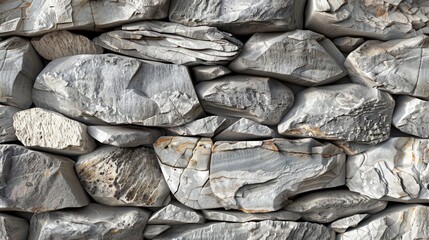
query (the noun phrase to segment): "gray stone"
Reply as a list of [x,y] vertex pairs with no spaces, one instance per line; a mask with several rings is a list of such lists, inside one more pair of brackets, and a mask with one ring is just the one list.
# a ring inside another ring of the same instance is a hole
[[396,99],[396,105],[392,120],[392,124],[398,129],[403,132],[409,134],[423,138],[429,138],[429,118],[427,114],[429,111],[429,101],[425,101],[417,98],[406,96],[401,96]]
[[88,126],[88,134],[90,135],[99,142],[104,144],[116,146],[121,147],[135,147],[143,145],[151,145],[162,135],[162,131],[152,128],[132,126]]
[[20,111],[20,109],[10,106],[8,106],[0,105],[0,143],[8,142],[17,140],[13,126],[13,116],[16,112]]
[[375,144],[384,141],[389,137],[392,115],[395,103],[392,97],[387,93],[356,84],[343,84],[313,88],[306,89],[297,94],[294,106],[283,118],[278,127],[279,133],[288,136],[311,137],[332,140],[342,140],[350,142],[369,144]]
[[[40,58],[34,50],[29,41],[18,37],[12,37],[0,42],[0,103],[24,109],[28,108],[32,105],[31,92],[34,81],[39,73],[44,68]],[[0,2],[0,9],[2,9],[1,4]]]
[[214,140],[217,141],[221,140],[225,141],[234,140],[243,140],[264,139],[271,138],[275,136],[274,130],[268,127],[253,121],[245,118],[241,118],[215,136]]
[[212,137],[220,131],[227,127],[231,124],[232,120],[221,116],[211,116],[199,119],[198,119],[190,123],[180,126],[166,129],[169,132],[174,134],[172,135],[189,136],[193,136]]
[[306,30],[296,30],[296,31],[284,33],[258,33],[254,35],[246,42],[241,53],[229,66],[233,71],[244,74],[250,74],[271,77],[299,85],[312,86],[324,84],[336,81],[347,75],[346,70],[342,67],[345,59],[341,52],[335,46],[331,41],[320,34]]
[[229,74],[231,73],[231,70],[224,66],[218,65],[214,65],[216,66],[196,66],[192,68],[196,82],[212,80]]
[[365,41],[363,38],[351,37],[340,37],[334,39],[333,42],[337,47],[339,50],[345,53],[349,53],[351,52],[360,46]]
[[190,27],[175,23],[155,21],[145,21],[122,26],[122,30],[117,30],[105,33],[94,39],[95,43],[106,49],[126,55],[148,60],[166,62],[191,66],[203,64],[211,65],[214,64],[225,64],[229,62],[237,56],[242,46],[241,42],[228,33],[222,32],[215,28],[203,26],[199,27]]
[[270,0],[248,0],[239,2],[228,0],[216,0],[197,2],[190,0],[171,0],[169,16],[170,21],[179,23],[190,26],[199,26],[203,25],[214,26],[225,31],[235,34],[244,35],[260,32],[287,31],[298,29],[303,27],[303,17],[305,1],[287,0],[282,1]]
[[33,90],[33,100],[36,106],[59,112],[67,116],[78,120],[95,124],[105,122],[113,124],[133,124],[151,126],[162,126],[166,127],[177,126],[190,122],[203,113],[196,94],[187,67],[178,65],[142,62],[135,59],[112,54],[102,55],[78,55],[54,60],[47,65],[37,78]]
[[80,156],[76,165],[76,171],[81,182],[86,191],[98,202],[106,205],[115,206],[134,206],[157,207],[163,206],[170,201],[169,190],[157,163],[156,156],[152,150],[146,147],[132,148],[121,148],[110,146],[103,146],[88,154]]
[[24,146],[39,150],[68,155],[78,155],[88,153],[94,150],[96,146],[94,139],[87,133],[87,126],[81,123],[66,117],[59,113],[39,108],[33,108],[17,112],[13,117],[13,124],[18,140],[22,142]]
[[0,239],[5,240],[27,240],[28,230],[29,226],[28,222],[24,219],[6,214],[2,213],[0,213]]
[[376,145],[364,144],[351,142],[343,141],[332,141],[332,143],[341,148],[342,148],[347,155],[355,155],[363,152],[375,146]]
[[280,82],[274,79],[269,78],[243,75],[236,75],[223,77],[215,80],[201,82],[195,86],[198,95],[204,110],[210,113],[218,115],[223,115],[235,117],[244,117],[259,123],[270,125],[276,125],[293,104],[294,96],[291,90]]
[[91,204],[85,208],[65,210],[36,214],[32,217],[31,222],[29,240],[52,239],[130,239],[143,239],[143,230],[149,217],[149,213],[143,209],[131,207],[119,207],[121,208],[99,205],[101,204]]
[[5,210],[32,212],[41,212],[73,207],[82,207],[88,205],[89,200],[78,179],[74,171],[74,161],[68,158],[30,150],[18,145],[0,145],[0,164],[2,167],[0,171],[0,209]]
[[154,238],[171,227],[172,226],[164,225],[147,225],[144,230],[144,231],[143,235],[144,239],[152,239]]
[[152,214],[149,219],[148,224],[159,224],[172,225],[183,224],[200,223],[204,223],[205,220],[202,214],[196,211],[177,202],[173,201],[173,202]]
[[331,223],[329,226],[329,227],[338,233],[344,233],[347,229],[351,227],[355,227],[363,220],[369,216],[371,216],[368,214],[356,214],[349,217],[343,218]]
[[275,212],[267,213],[246,213],[238,211],[228,210],[202,210],[204,217],[208,220],[218,221],[231,222],[238,222],[240,223],[254,221],[274,220],[287,221],[295,221],[300,219],[301,215],[299,214],[287,211],[281,210]]

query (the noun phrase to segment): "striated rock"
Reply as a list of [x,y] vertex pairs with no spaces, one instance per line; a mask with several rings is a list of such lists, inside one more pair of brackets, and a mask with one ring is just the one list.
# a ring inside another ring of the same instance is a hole
[[15,134],[15,130],[13,127],[13,116],[16,112],[20,111],[20,109],[10,106],[8,106],[0,105],[0,143],[1,143],[18,140]]
[[347,176],[346,183],[350,190],[356,192],[363,194],[375,199],[383,199],[392,201],[407,202],[429,202],[429,191],[428,187],[429,181],[428,160],[427,153],[429,146],[429,140],[406,137],[395,137],[360,154],[348,157],[347,164]]
[[200,223],[204,223],[205,220],[202,214],[196,211],[177,202],[173,201],[173,202],[154,213],[153,213],[149,219],[148,224],[159,224],[174,225],[181,224]]
[[88,205],[89,201],[74,171],[74,161],[64,157],[49,154],[30,150],[18,145],[0,145],[0,164],[2,167],[0,171],[0,209],[5,210],[32,212],[41,212],[73,207],[82,207]]
[[196,66],[192,68],[196,82],[212,80],[227,75],[231,73],[231,70],[224,66],[218,65],[214,65],[216,66]]
[[228,210],[202,210],[204,217],[208,220],[218,221],[231,222],[238,222],[240,223],[254,221],[274,220],[289,221],[295,221],[301,218],[300,214],[295,213],[287,211],[281,210],[275,212],[267,213],[245,213],[238,211]]
[[347,155],[355,155],[363,152],[375,146],[375,145],[366,144],[358,143],[343,141],[333,141],[332,143],[341,148],[342,148]]
[[350,0],[346,1],[340,0],[309,0],[307,6],[305,18],[305,28],[319,32],[331,38],[346,36],[353,36],[378,39],[383,40],[389,40],[399,38],[404,38],[421,34],[419,30],[424,27],[429,21],[429,10],[423,6],[425,1],[411,0],[412,1],[398,0],[393,1],[389,0],[377,1],[379,0]]
[[110,146],[103,146],[88,154],[80,156],[76,165],[76,171],[81,182],[86,191],[98,202],[106,205],[115,206],[134,206],[157,207],[164,206],[169,200],[169,190],[160,170],[156,160],[156,156],[152,150],[144,147],[134,148],[121,148]]
[[384,42],[378,41],[368,41],[363,44],[357,49],[348,55],[345,65],[353,82],[386,91],[392,94],[409,95],[429,99],[429,82],[427,78],[429,75],[425,67],[429,64],[429,36],[419,36],[408,39],[401,39]]
[[95,44],[85,36],[71,33],[71,32],[64,30],[60,31],[57,31],[44,35],[41,37],[32,38],[31,43],[40,56],[44,58],[49,60],[53,60],[57,58],[66,57],[81,54],[99,54],[103,53],[103,49]]
[[429,101],[425,101],[417,98],[406,96],[399,96],[396,101],[396,107],[392,119],[392,123],[396,128],[405,133],[417,136],[423,138],[429,138],[429,119],[427,115],[429,111]]
[[337,49],[333,43],[322,35],[308,30],[296,30],[296,31],[284,33],[258,33],[254,35],[246,42],[241,53],[229,66],[235,72],[246,74],[251,74],[272,77],[299,85],[312,86],[324,84],[336,81],[347,75],[343,65],[345,59],[341,52]]
[[289,31],[303,27],[303,14],[305,5],[305,1],[301,1],[287,0],[283,1],[269,0],[248,0],[239,2],[228,0],[215,0],[200,2],[198,4],[192,0],[171,0],[169,16],[170,21],[179,23],[190,26],[199,26],[203,25],[214,26],[225,31],[241,35],[251,34],[257,32]]
[[99,142],[104,144],[116,146],[121,147],[135,147],[143,145],[152,145],[156,140],[156,139],[162,135],[162,133],[160,130],[151,128],[128,126],[127,127],[121,126],[88,126],[88,134],[90,135]]
[[343,218],[331,223],[329,226],[329,227],[338,233],[344,233],[348,228],[352,227],[356,227],[361,221],[369,216],[369,214],[356,214],[349,217]]
[[242,43],[231,35],[220,31],[216,28],[203,26],[199,27],[189,27],[175,23],[155,21],[142,22],[134,23],[122,26],[122,30],[117,30],[105,33],[94,39],[95,43],[106,49],[123,54],[148,60],[167,62],[192,66],[195,65],[205,64],[209,65],[216,64],[225,64],[235,58],[241,49]]
[[119,207],[121,208],[99,205],[101,204],[91,204],[84,208],[66,210],[36,214],[32,217],[30,231],[29,240],[48,239],[143,239],[143,230],[149,217],[149,213],[143,209],[131,207]]
[[368,213],[372,214],[383,210],[386,206],[388,202],[372,199],[364,195],[346,190],[325,190],[320,192],[315,192],[309,193],[295,199],[293,203],[285,207],[286,210],[301,214],[303,220],[308,221],[322,223],[328,223],[336,220],[340,218],[350,216],[359,213]]
[[278,127],[279,133],[288,136],[311,137],[332,140],[341,140],[352,142],[370,144],[375,144],[386,140],[389,136],[392,115],[395,103],[392,97],[387,93],[355,84],[343,84],[305,89],[298,94],[293,107],[283,118]]
[[429,239],[429,221],[428,217],[429,211],[429,206],[410,204],[408,205],[402,205],[391,207],[382,212],[370,217],[355,228],[337,236],[337,240],[374,239],[416,239]]
[[211,116],[202,118],[181,126],[166,129],[169,132],[177,135],[186,136],[193,136],[212,137],[220,131],[224,129],[231,124],[232,120],[221,116]]
[[94,150],[96,146],[94,139],[87,134],[87,126],[79,122],[70,119],[56,112],[50,111],[40,108],[31,108],[31,109],[20,111],[13,116],[13,124],[18,140],[22,142],[24,146],[60,154],[76,155],[88,153]]
[[271,138],[275,136],[274,130],[266,126],[260,124],[251,120],[244,118],[242,118],[237,121],[215,136],[214,140],[218,141],[221,140],[245,140],[262,139]]
[[0,238],[4,240],[27,240],[28,231],[29,225],[26,220],[21,218],[2,213],[0,213]]
[[54,60],[41,72],[36,80],[33,90],[33,100],[36,106],[59,112],[69,117],[94,124],[104,122],[115,124],[134,124],[150,126],[160,126],[169,127],[182,125],[192,121],[203,113],[199,103],[187,68],[179,65],[152,63],[142,62],[134,59],[111,54],[103,55],[78,55]]
[[274,125],[278,123],[283,115],[287,112],[292,105],[294,100],[294,96],[291,90],[280,82],[274,79],[262,77],[239,75],[234,76],[228,76],[210,81],[201,82],[195,86],[196,91],[203,107],[205,111],[218,115],[223,115],[235,117],[244,117],[263,124]]
[[340,37],[334,39],[333,42],[338,49],[342,52],[347,53],[349,53],[353,51],[361,45],[365,41],[363,38],[351,37]]
[[152,239],[154,238],[171,227],[172,226],[164,225],[147,225],[144,230],[144,231],[143,235],[144,239]]
[[[34,81],[39,73],[44,68],[41,60],[30,44],[30,42],[22,38],[16,37],[12,37],[0,42],[0,103],[24,109],[28,108],[32,105],[31,92]],[[3,4],[0,3],[0,10]],[[2,26],[0,21],[0,31]],[[0,19],[2,16],[0,11]]]

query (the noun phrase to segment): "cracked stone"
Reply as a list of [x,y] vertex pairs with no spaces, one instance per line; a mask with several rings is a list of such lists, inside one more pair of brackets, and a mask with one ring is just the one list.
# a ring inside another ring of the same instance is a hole
[[212,137],[230,125],[234,121],[231,119],[220,116],[210,116],[204,118],[198,119],[190,123],[180,126],[171,128],[167,128],[168,133],[169,131],[173,135],[188,136],[193,136]]
[[423,138],[429,138],[429,119],[427,114],[429,111],[429,101],[425,101],[420,99],[408,96],[399,96],[396,101],[396,107],[393,116],[392,120],[392,124],[398,129],[403,132],[409,134]]
[[369,214],[356,214],[351,216],[337,220],[333,222],[329,225],[329,227],[338,233],[345,233],[348,228],[355,227],[363,220],[370,216]]
[[170,225],[185,224],[200,223],[204,223],[205,220],[202,214],[190,208],[183,205],[178,202],[173,201],[173,202],[152,214],[149,219],[148,224],[153,224],[160,225],[158,224]]
[[162,135],[162,131],[157,129],[143,127],[131,126],[88,126],[88,134],[90,135],[99,142],[104,144],[111,145],[119,147],[135,147],[143,145],[151,145]]
[[19,111],[21,111],[21,109],[10,106],[8,106],[0,105],[0,143],[8,142],[17,140],[17,138],[15,134],[15,130],[13,127],[13,115]]
[[353,37],[341,37],[333,39],[333,42],[341,52],[348,53],[352,52],[353,51],[357,48],[363,43],[364,43],[365,39],[361,38]]
[[297,213],[289,212],[291,211],[280,210],[275,212],[267,213],[246,213],[238,211],[228,210],[202,210],[203,215],[207,220],[227,222],[239,222],[239,223],[255,221],[273,220],[288,221],[295,221],[300,219],[301,215]]
[[27,240],[28,231],[29,225],[27,221],[25,219],[17,217],[2,213],[0,213],[0,239],[7,240]]
[[264,139],[271,138],[275,137],[275,133],[273,129],[253,121],[245,118],[241,118],[228,127],[224,130],[217,134],[214,138],[215,142],[220,140],[224,141],[237,140],[245,140]]
[[216,65],[214,66],[196,66],[192,68],[196,82],[206,81],[211,80],[225,76],[231,73],[231,70],[224,66],[220,65]]

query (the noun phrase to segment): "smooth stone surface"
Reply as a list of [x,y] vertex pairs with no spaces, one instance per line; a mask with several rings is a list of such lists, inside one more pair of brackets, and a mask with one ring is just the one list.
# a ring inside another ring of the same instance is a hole
[[42,212],[74,207],[82,207],[89,204],[89,200],[78,179],[74,171],[74,161],[64,157],[30,150],[18,145],[0,145],[0,165],[3,166],[0,170],[0,209],[5,210],[32,212]]
[[327,223],[332,222],[338,219],[360,213],[368,213],[372,214],[383,210],[386,206],[388,202],[372,199],[364,195],[346,190],[325,190],[318,192],[312,192],[299,197],[294,200],[294,202],[286,206],[285,209],[292,212],[296,212],[302,215],[302,220],[321,223]]
[[71,155],[78,155],[92,152],[96,146],[94,139],[87,133],[87,126],[77,121],[68,118],[56,112],[35,107],[30,109],[17,112],[13,117],[13,124],[18,140],[22,142],[23,145],[31,148],[60,154]]
[[25,219],[6,214],[2,213],[0,213],[0,239],[5,240],[27,240],[28,231],[29,225],[27,221]]
[[333,39],[333,42],[341,52],[348,53],[352,52],[354,50],[359,47],[363,42],[364,44],[365,39],[361,38],[353,37],[341,37]]
[[13,115],[19,111],[21,110],[21,109],[10,106],[0,105],[0,143],[1,143],[18,140],[15,134],[15,130],[13,127]]
[[36,106],[59,112],[67,116],[81,121],[95,124],[105,122],[112,124],[131,124],[169,127],[182,125],[192,121],[203,113],[196,94],[187,67],[177,65],[143,62],[135,59],[112,54],[102,55],[78,55],[54,60],[47,65],[37,78],[33,90],[33,100]]
[[128,207],[111,207],[93,203],[84,208],[65,210],[36,214],[32,217],[30,231],[29,240],[50,239],[142,239],[145,226],[149,216],[148,212],[140,208]]
[[98,202],[106,205],[115,206],[133,206],[156,207],[164,206],[169,200],[169,190],[157,163],[156,156],[150,148],[143,147],[135,148],[121,148],[110,146],[103,146],[88,154],[80,156],[76,165],[76,172],[85,190]]
[[122,30],[117,30],[104,33],[94,39],[95,43],[106,49],[126,55],[148,60],[181,64],[191,66],[203,64],[211,65],[216,64],[225,64],[229,62],[237,56],[242,46],[241,42],[228,33],[222,32],[215,28],[203,26],[199,27],[190,27],[175,23],[155,21],[145,21],[122,26]]
[[401,96],[396,99],[396,105],[392,120],[392,124],[398,129],[403,132],[409,134],[423,138],[429,138],[429,119],[428,115],[429,109],[429,101],[425,101],[420,99],[408,96]]
[[348,228],[355,227],[364,219],[371,215],[368,214],[356,214],[349,217],[343,218],[331,223],[329,226],[329,227],[338,233],[344,233]]
[[172,135],[189,136],[212,137],[220,131],[221,131],[230,125],[234,120],[219,116],[210,116],[204,118],[198,119],[190,123],[180,126],[166,129],[169,132],[174,134]]
[[147,225],[144,230],[144,231],[143,235],[144,239],[152,239],[154,238],[171,227],[172,226],[164,225]]
[[272,125],[276,125],[293,104],[294,100],[294,96],[291,90],[282,83],[274,79],[269,78],[243,75],[236,75],[234,76],[228,76],[213,80],[198,83],[195,88],[202,105],[205,111],[214,114],[235,117],[244,117],[262,124]]
[[364,1],[358,0],[308,0],[305,18],[305,28],[317,31],[326,36],[332,38],[347,36],[352,36],[385,40],[410,37],[421,33],[419,29],[424,28],[429,21],[429,10],[423,6],[425,1],[383,0],[384,1],[374,0],[368,0]]
[[227,75],[231,73],[230,69],[224,66],[220,65],[217,65],[213,66],[196,66],[192,68],[196,82],[212,80]]
[[173,201],[173,202],[152,214],[149,219],[148,224],[155,224],[160,225],[158,224],[173,225],[183,224],[200,223],[204,223],[205,220],[202,214],[190,208],[183,205],[178,202]]
[[239,211],[227,210],[202,210],[204,217],[208,220],[216,221],[231,222],[238,222],[240,223],[254,221],[274,220],[287,221],[295,221],[300,219],[301,215],[299,214],[287,211],[281,210],[275,212],[267,213],[244,213]]
[[292,108],[283,118],[278,127],[279,133],[287,136],[310,137],[331,140],[342,140],[350,142],[369,144],[375,144],[388,139],[390,131],[392,114],[394,109],[395,102],[389,94],[367,87],[355,84],[342,84],[336,85],[313,88],[306,89],[297,94],[295,102]]
[[388,92],[392,94],[407,95],[429,99],[429,69],[425,66],[429,65],[429,36],[419,36],[408,39],[401,39],[384,42],[374,40],[372,41],[367,41],[354,51],[348,55],[345,65],[349,73],[350,79],[354,82]]
[[[0,104],[8,105],[24,109],[28,108],[32,105],[31,92],[34,81],[39,73],[44,68],[40,58],[35,51],[28,40],[18,37],[12,37],[0,42]],[[0,10],[2,4],[0,2]]]
[[217,134],[214,138],[215,142],[220,140],[224,141],[235,140],[243,140],[264,139],[271,138],[275,136],[274,130],[268,127],[253,121],[245,118],[241,118],[228,127],[224,130]]
[[345,59],[341,52],[337,49],[333,43],[322,35],[308,30],[297,30],[292,32],[282,33],[259,33],[255,34],[246,42],[241,53],[228,67],[235,72],[246,74],[250,74],[271,77],[299,85],[308,86],[314,86],[333,82],[342,78],[348,74],[343,66]]
[[143,127],[125,126],[88,126],[88,134],[90,135],[99,142],[104,144],[116,146],[121,147],[135,147],[143,145],[151,145],[162,135],[162,131],[157,129]]

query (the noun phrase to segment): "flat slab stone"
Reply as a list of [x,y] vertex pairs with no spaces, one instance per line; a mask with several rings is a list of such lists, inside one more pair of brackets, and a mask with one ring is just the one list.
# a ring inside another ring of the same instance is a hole
[[231,222],[237,222],[241,223],[245,222],[270,220],[289,221],[295,221],[300,219],[301,215],[297,213],[289,212],[291,211],[280,210],[275,212],[267,213],[245,213],[240,211],[226,210],[202,210],[204,217],[208,220],[216,221]]
[[167,131],[173,135],[188,136],[193,136],[212,137],[220,131],[221,131],[230,125],[234,121],[231,119],[220,116],[207,116],[209,117],[202,118],[178,127],[167,128]]
[[341,37],[333,39],[333,42],[341,52],[348,53],[352,52],[354,50],[360,46],[365,40],[364,38],[352,37]]
[[329,227],[338,233],[344,233],[348,228],[355,227],[363,220],[369,216],[371,216],[368,214],[357,214],[337,220],[333,222],[329,225]]
[[231,73],[230,69],[224,66],[220,65],[217,65],[213,66],[196,66],[192,68],[196,82],[212,80],[227,75]]
[[144,231],[143,235],[144,239],[152,239],[154,238],[171,227],[172,226],[166,225],[147,225],[144,230]]
[[116,146],[121,147],[135,147],[143,145],[151,145],[162,135],[162,131],[157,129],[151,128],[132,126],[105,126],[99,125],[97,126],[88,126],[88,134],[90,135],[99,142],[108,145]]
[[159,224],[170,225],[186,224],[197,223],[204,223],[205,220],[202,214],[190,208],[185,206],[179,202],[173,201],[168,205],[157,211],[152,214],[149,219],[148,224],[152,224],[161,225]]
[[0,213],[0,238],[6,240],[27,240],[28,231],[29,225],[27,221],[25,219],[6,214],[2,213]]
[[267,126],[258,123],[251,120],[245,118],[241,118],[219,133],[214,137],[215,141],[223,140],[221,141],[238,140],[246,140],[263,139],[272,138],[276,136],[275,131]]
[[13,127],[13,115],[19,111],[21,110],[21,109],[10,106],[0,105],[0,143],[8,142],[17,140],[17,138],[15,134],[15,130]]
[[409,134],[423,138],[429,138],[429,120],[427,114],[429,111],[429,101],[425,101],[420,99],[408,96],[401,96],[396,99],[396,105],[392,120],[392,124],[398,129],[403,132]]

